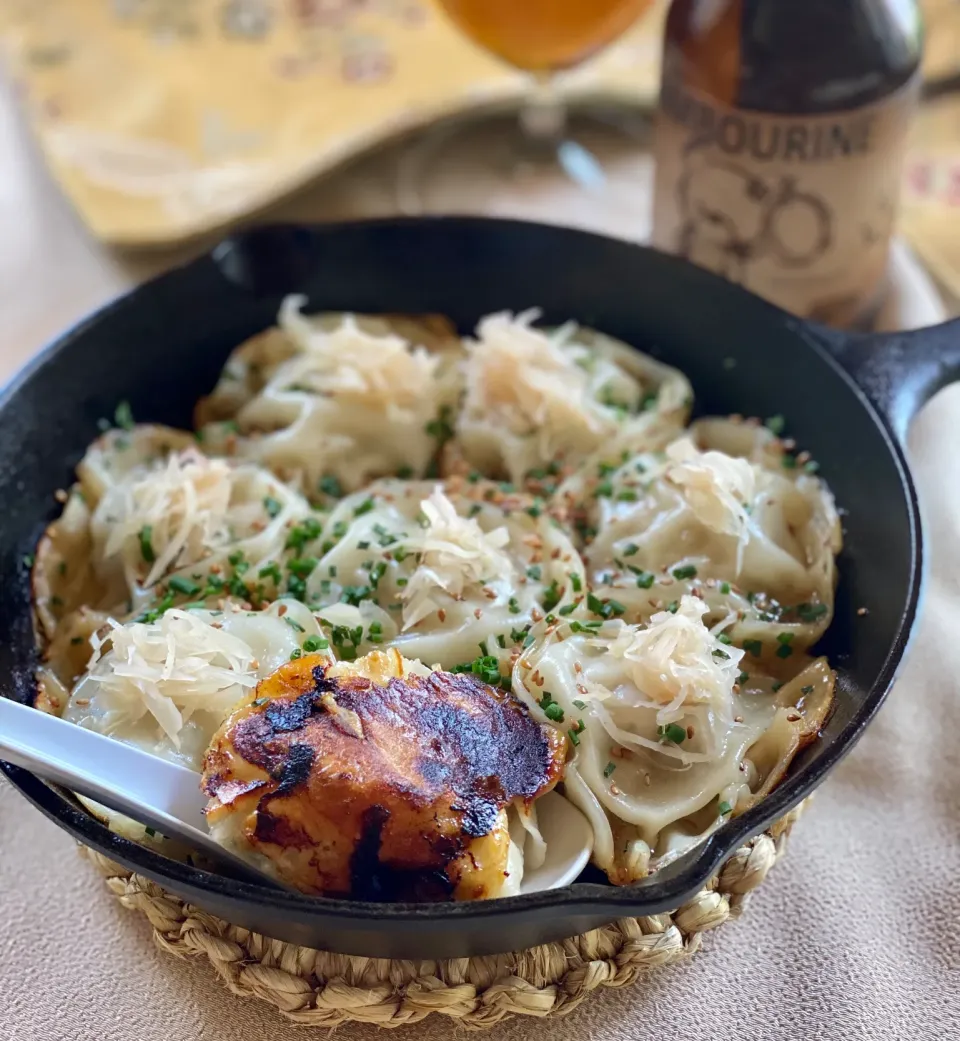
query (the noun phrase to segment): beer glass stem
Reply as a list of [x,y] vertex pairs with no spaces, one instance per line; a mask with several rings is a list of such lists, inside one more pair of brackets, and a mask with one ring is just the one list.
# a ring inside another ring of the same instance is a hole
[[567,121],[567,113],[566,104],[556,87],[554,76],[550,73],[542,73],[534,78],[533,85],[519,112],[520,125],[526,140],[535,147],[555,149],[563,138]]

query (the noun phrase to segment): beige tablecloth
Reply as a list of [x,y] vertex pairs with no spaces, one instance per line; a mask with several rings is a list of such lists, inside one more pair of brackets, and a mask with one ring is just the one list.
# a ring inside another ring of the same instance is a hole
[[[911,433],[911,449],[927,511],[932,567],[922,622],[907,669],[884,711],[851,757],[833,774],[795,831],[788,857],[756,895],[743,919],[706,938],[704,951],[680,969],[664,970],[631,988],[594,997],[566,1020],[546,1022],[517,1019],[487,1034],[492,1039],[639,1041],[645,1037],[723,1041],[957,1038],[960,1034],[960,715],[956,676],[960,674],[960,388],[944,392],[925,410]],[[28,807],[6,784],[0,784],[0,1041],[247,1041],[304,1038],[303,1028],[290,1027],[270,1008],[226,994],[206,964],[178,962],[153,947],[145,920],[121,909],[67,837]],[[14,116],[8,92],[0,91],[0,373],[6,375],[58,330],[147,270],[170,261],[162,257],[121,264],[90,242],[44,173]],[[293,205],[315,214],[364,210],[363,200],[327,189]],[[435,1018],[400,1034],[430,1041],[452,1035],[451,1022]],[[342,1027],[338,1035],[356,1041],[375,1038],[376,1028]]]

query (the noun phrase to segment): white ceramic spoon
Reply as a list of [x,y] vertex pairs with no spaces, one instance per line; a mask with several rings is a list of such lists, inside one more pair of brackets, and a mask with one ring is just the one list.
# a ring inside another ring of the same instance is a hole
[[[276,886],[276,882],[214,841],[207,830],[203,809],[206,802],[196,772],[79,726],[0,696],[0,758],[96,801],[230,865],[234,873]],[[563,797],[552,792],[537,802],[539,824],[548,849],[546,863],[524,875],[521,893],[561,887],[573,882],[587,864],[592,850],[592,830],[583,814]]]
[[213,840],[208,831],[203,812],[205,801],[196,772],[79,726],[0,696],[0,758],[130,817],[168,837],[177,839],[220,862],[229,864],[234,873],[276,887],[277,883]]

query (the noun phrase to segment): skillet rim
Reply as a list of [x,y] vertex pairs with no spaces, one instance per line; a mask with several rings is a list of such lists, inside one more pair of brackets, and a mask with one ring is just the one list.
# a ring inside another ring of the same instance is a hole
[[926,576],[922,516],[908,459],[889,421],[834,353],[831,338],[818,335],[816,327],[787,313],[742,288],[685,261],[638,244],[589,231],[537,222],[497,218],[445,216],[437,217],[392,217],[313,224],[281,223],[254,226],[227,236],[206,252],[137,285],[85,316],[46,345],[0,389],[0,422],[22,387],[50,362],[121,308],[137,305],[137,298],[165,281],[171,281],[212,263],[220,267],[219,258],[230,244],[263,235],[299,233],[321,238],[354,231],[442,226],[454,235],[459,229],[481,233],[491,227],[513,226],[520,233],[553,235],[570,240],[598,239],[607,247],[657,254],[657,262],[720,285],[733,302],[772,314],[843,381],[873,421],[897,470],[909,520],[910,573],[907,598],[880,672],[855,713],[806,771],[788,778],[754,808],[726,822],[691,852],[689,862],[661,882],[657,873],[649,881],[621,887],[598,883],[575,883],[560,889],[485,901],[454,903],[374,903],[313,896],[246,882],[177,862],[116,834],[32,773],[0,761],[0,769],[27,800],[71,835],[109,857],[183,893],[208,894],[222,900],[256,905],[263,911],[280,910],[307,919],[333,918],[373,929],[385,922],[461,922],[534,916],[551,908],[582,914],[643,915],[674,909],[698,889],[744,841],[759,833],[806,798],[855,745],[884,702],[900,670],[914,633]]

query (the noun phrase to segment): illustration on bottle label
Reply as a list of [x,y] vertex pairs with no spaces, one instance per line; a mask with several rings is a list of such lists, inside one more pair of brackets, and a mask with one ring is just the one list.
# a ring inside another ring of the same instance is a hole
[[653,245],[675,253],[747,287],[797,314],[842,324],[857,320],[876,297],[885,273],[888,245],[895,221],[902,160],[917,83],[913,83],[869,108],[827,115],[791,116],[731,110],[684,90],[664,86],[656,142],[657,161]]

